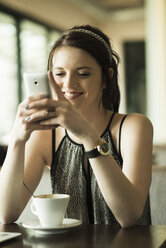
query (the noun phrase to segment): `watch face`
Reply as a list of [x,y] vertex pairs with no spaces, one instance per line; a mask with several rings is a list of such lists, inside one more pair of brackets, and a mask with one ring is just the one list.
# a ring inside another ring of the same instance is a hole
[[99,144],[98,148],[98,152],[99,150],[100,154],[104,155],[108,155],[110,151],[109,148],[108,144],[104,141],[103,141]]

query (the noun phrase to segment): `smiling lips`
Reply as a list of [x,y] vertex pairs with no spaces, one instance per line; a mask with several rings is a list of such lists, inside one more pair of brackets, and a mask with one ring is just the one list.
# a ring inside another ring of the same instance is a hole
[[79,96],[83,94],[82,92],[63,92],[65,97],[70,100],[73,100],[79,97]]

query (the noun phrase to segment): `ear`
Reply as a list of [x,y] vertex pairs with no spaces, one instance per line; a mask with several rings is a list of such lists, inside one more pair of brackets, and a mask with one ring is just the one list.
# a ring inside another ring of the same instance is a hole
[[[111,79],[113,76],[114,72],[113,68],[111,68],[107,71],[109,71],[110,77]],[[103,85],[102,89],[105,89],[106,88],[106,84],[105,79],[106,81],[105,76],[103,76]]]

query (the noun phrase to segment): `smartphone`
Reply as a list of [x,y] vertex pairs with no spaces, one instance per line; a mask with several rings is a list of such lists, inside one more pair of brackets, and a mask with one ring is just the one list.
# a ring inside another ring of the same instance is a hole
[[42,73],[23,73],[24,84],[25,88],[26,96],[31,96],[39,94],[44,94],[51,98],[51,91],[47,74],[46,72]]

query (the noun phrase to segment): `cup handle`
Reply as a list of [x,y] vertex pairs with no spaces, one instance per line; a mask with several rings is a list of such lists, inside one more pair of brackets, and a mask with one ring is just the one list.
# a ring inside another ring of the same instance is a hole
[[33,214],[36,215],[37,215],[37,213],[34,202],[32,202],[30,207]]

